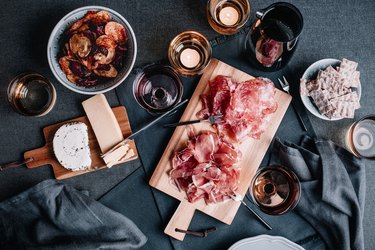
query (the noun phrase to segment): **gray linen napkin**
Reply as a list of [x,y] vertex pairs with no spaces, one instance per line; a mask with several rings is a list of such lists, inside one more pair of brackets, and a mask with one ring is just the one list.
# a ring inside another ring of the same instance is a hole
[[301,198],[295,210],[313,226],[322,238],[329,249],[364,249],[363,227],[362,224],[364,209],[365,197],[365,167],[361,160],[355,157],[344,149],[337,146],[330,141],[320,140],[313,140],[307,137],[304,137],[300,146],[288,142],[282,143],[277,138],[274,143],[270,164],[279,164],[291,168],[299,178],[301,183]]
[[40,183],[26,191],[10,199],[0,203],[0,249],[135,249],[144,245],[147,239],[134,223],[124,216],[108,208],[77,190],[54,180],[47,180]]

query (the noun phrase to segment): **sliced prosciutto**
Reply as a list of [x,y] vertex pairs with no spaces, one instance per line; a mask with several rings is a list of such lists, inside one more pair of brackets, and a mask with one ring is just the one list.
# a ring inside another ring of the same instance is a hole
[[209,131],[203,131],[198,135],[192,127],[188,127],[188,133],[189,139],[186,143],[186,147],[179,151],[175,152],[172,158],[172,169],[170,172],[170,177],[173,183],[181,190],[185,191],[190,202],[194,202],[202,198],[208,203],[218,203],[230,197],[227,195],[238,189],[239,175],[239,169],[236,164],[241,159],[241,152],[231,143],[225,140],[224,137],[219,137],[216,133]]
[[242,142],[248,136],[258,139],[267,128],[270,122],[270,115],[276,111],[277,107],[277,103],[274,97],[276,90],[271,80],[264,78],[257,78],[238,83],[232,80],[230,77],[219,75],[213,80],[209,82],[210,89],[208,94],[201,95],[202,105],[203,108],[197,114],[197,118],[205,119],[212,115],[222,114],[224,122],[216,125],[219,135],[224,135],[237,142]]

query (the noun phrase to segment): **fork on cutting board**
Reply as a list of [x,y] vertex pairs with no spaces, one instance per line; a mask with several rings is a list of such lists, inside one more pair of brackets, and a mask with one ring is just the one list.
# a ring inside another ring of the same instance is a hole
[[[290,86],[288,82],[285,77],[284,75],[283,78],[283,82],[279,77],[278,80],[283,90],[290,95]],[[294,101],[293,103],[293,97],[291,103],[298,118],[305,132],[306,130],[307,132],[307,128],[295,105]]]
[[213,115],[207,118],[208,119],[199,120],[185,121],[176,123],[168,124],[163,125],[163,127],[173,127],[185,125],[198,123],[203,122],[209,122],[211,124],[216,124],[224,122],[224,121],[225,120],[221,119],[223,115],[221,114],[217,114],[219,115]]

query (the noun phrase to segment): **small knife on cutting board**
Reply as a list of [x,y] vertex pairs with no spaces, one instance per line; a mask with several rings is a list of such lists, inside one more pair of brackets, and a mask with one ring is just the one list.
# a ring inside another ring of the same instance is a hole
[[183,105],[187,102],[188,102],[188,99],[185,99],[185,100],[181,102],[173,108],[167,112],[161,115],[135,132],[130,135],[117,144],[108,151],[101,156],[108,167],[110,167],[122,161],[120,160],[127,159],[128,154],[131,153],[129,150],[128,142],[133,139],[137,135],[155,124],[166,116],[172,113]]

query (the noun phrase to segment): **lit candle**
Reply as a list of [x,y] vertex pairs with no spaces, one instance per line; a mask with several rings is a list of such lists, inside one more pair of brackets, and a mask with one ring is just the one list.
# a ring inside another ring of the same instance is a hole
[[229,7],[224,7],[224,8],[220,10],[219,17],[220,20],[222,24],[229,26],[231,26],[237,23],[239,18],[239,14],[237,10],[235,8],[228,6]]
[[195,49],[187,48],[183,50],[180,55],[180,60],[183,66],[187,68],[195,68],[199,63],[201,58],[199,52]]

